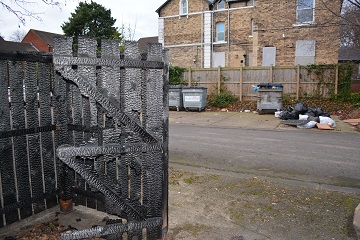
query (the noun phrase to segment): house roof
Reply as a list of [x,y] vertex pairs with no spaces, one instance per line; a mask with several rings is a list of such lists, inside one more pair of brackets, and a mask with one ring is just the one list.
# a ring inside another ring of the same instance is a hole
[[160,15],[160,12],[161,10],[167,3],[171,1],[172,0],[168,0],[162,4],[155,12],[159,13],[157,14]]
[[5,41],[0,35],[0,42]]
[[360,47],[340,47],[338,51],[338,60],[341,61],[359,61],[360,59]]
[[57,36],[62,36],[62,34],[59,34],[48,32],[32,29],[30,29],[29,32],[31,31],[32,32],[35,34],[47,44],[48,46],[53,47],[54,45],[54,37]]
[[138,41],[138,45],[140,52],[147,52],[147,43],[158,43],[158,36],[154,36],[152,37],[148,37],[140,38]]
[[28,43],[24,43],[7,41],[1,41],[0,44],[0,51],[3,52],[35,52],[37,51],[32,45]]

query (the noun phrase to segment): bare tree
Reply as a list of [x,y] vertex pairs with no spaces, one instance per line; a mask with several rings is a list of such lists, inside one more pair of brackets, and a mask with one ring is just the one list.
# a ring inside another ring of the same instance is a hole
[[55,0],[0,0],[0,6],[4,9],[13,14],[18,18],[21,23],[21,24],[25,25],[26,20],[29,19],[34,19],[40,21],[42,20],[40,16],[43,12],[37,12],[29,10],[30,7],[36,4],[40,3],[53,6],[57,6],[60,7],[60,2],[59,2]]
[[26,31],[22,29],[17,29],[19,30],[14,31],[10,37],[10,40],[16,42],[21,42],[25,36],[26,35]]
[[120,31],[121,35],[125,38],[122,40],[126,40],[133,41],[134,39],[136,28],[136,21],[133,28],[132,28],[129,22],[128,26],[124,26],[126,25],[123,23],[120,29]]
[[349,0],[346,2],[344,2],[342,11],[341,16],[340,38],[340,42],[341,46],[353,46],[360,47],[360,0]]
[[360,0],[341,0],[342,7],[341,12],[337,12],[333,11],[330,7],[328,7],[324,0],[320,0],[323,6],[335,16],[340,18],[340,46],[355,46],[360,47]]

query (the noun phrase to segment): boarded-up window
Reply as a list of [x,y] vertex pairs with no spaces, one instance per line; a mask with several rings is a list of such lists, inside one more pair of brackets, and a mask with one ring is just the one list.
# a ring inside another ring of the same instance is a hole
[[225,52],[213,52],[213,67],[215,67],[215,68],[220,66],[221,67],[225,67]]
[[314,40],[297,40],[296,43],[295,61],[295,65],[303,65],[314,64],[315,62],[315,49],[316,41]]
[[262,66],[271,66],[271,65],[275,66],[276,64],[276,47],[265,47],[263,48],[262,61]]

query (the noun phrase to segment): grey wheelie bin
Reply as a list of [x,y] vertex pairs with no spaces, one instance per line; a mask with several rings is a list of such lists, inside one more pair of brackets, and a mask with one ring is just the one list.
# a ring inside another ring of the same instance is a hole
[[183,105],[182,88],[183,88],[182,86],[174,85],[169,85],[169,108],[176,108],[178,112],[182,107],[183,109]]
[[283,87],[281,84],[275,83],[261,83],[257,85],[257,109],[259,114],[270,113],[274,113],[278,110],[282,109],[282,105]]
[[182,91],[183,97],[183,105],[186,111],[191,110],[197,110],[200,112],[206,109],[207,99],[207,88],[198,86],[194,86],[188,87],[190,86],[186,87],[183,87]]

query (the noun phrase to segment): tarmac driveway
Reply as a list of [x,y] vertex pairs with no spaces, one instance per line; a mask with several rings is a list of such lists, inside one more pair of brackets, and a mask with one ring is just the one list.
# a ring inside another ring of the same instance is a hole
[[[217,156],[223,155],[222,149],[227,149],[226,143],[223,147],[217,144],[215,140],[207,140],[197,129],[210,132],[214,139],[220,136],[213,130],[226,131],[225,135],[241,130],[249,142],[251,138],[250,132],[257,132],[270,149],[274,142],[264,135],[270,132],[274,134],[285,131],[296,137],[296,133],[309,134],[307,144],[311,146],[312,136],[317,136],[317,141],[325,139],[323,147],[332,148],[330,143],[331,136],[342,135],[350,136],[358,140],[353,144],[358,144],[360,136],[355,128],[333,117],[337,125],[334,130],[302,129],[281,124],[281,120],[276,118],[272,114],[262,115],[251,113],[217,112],[175,112],[171,111],[169,116],[170,126],[170,172],[169,195],[169,227],[170,239],[227,239],[231,240],[290,239],[357,239],[353,223],[355,207],[360,203],[360,192],[359,181],[355,182],[351,181],[353,188],[345,188],[308,181],[304,179],[292,180],[275,177],[265,177],[270,168],[256,169],[260,176],[255,173],[238,171],[234,166],[226,167],[226,157],[215,163]],[[212,148],[212,153],[208,154],[205,161],[201,149],[204,144],[207,149]],[[173,143],[172,135],[183,135],[180,142]],[[351,154],[344,157],[339,157],[337,161],[341,161],[347,158],[357,158]],[[355,164],[352,170],[356,171],[360,164]],[[247,141],[243,137],[242,142],[245,146]],[[345,145],[342,150],[346,152],[346,147],[353,148]],[[286,136],[280,141],[287,142]],[[276,151],[282,151],[280,145]],[[314,148],[310,151],[322,151]],[[307,168],[313,171],[311,164]],[[196,140],[196,135],[202,136]],[[213,163],[209,158],[215,159]],[[176,126],[181,126],[175,131]],[[337,169],[341,169],[340,163]],[[354,147],[354,151],[359,148]],[[295,147],[291,150],[296,151]]]

